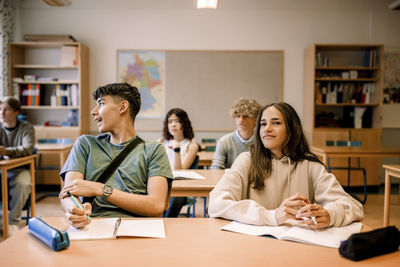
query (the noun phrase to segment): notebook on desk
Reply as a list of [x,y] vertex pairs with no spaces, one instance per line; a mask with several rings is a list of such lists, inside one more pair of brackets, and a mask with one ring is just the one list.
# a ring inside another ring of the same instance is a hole
[[188,170],[175,170],[174,169],[173,174],[175,180],[184,179],[195,179],[199,180],[205,179],[205,177],[201,175],[194,171]]
[[163,220],[131,220],[129,219],[121,220],[121,218],[100,218],[96,219],[92,219],[92,222],[83,229],[78,229],[70,225],[67,231],[70,239],[71,240],[87,240],[110,239],[114,239],[120,236],[148,237],[157,238],[165,238],[165,230]]
[[335,248],[339,247],[341,242],[349,238],[351,234],[360,232],[362,227],[362,223],[357,222],[341,227],[330,227],[318,230],[314,230],[296,226],[263,226],[243,224],[239,222],[234,221],[222,227],[221,230],[225,230],[255,236],[271,236],[278,239],[283,240],[298,242]]

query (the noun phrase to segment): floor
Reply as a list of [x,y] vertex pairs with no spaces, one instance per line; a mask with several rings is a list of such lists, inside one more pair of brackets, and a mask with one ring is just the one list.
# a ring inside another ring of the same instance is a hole
[[[383,210],[384,200],[383,189],[380,189],[379,192],[373,193],[368,194],[368,198],[364,208],[365,217],[363,223],[367,225],[373,229],[379,228],[383,226]],[[58,216],[63,216],[63,212],[60,206],[59,201],[57,197],[47,197],[37,202],[36,206],[36,210],[37,216],[49,217]],[[400,229],[400,196],[398,188],[394,188],[393,193],[391,196],[390,223],[390,225],[394,225]],[[203,217],[203,198],[197,198],[196,207],[195,211],[196,217]],[[37,193],[38,197],[39,197],[44,193]],[[0,236],[0,241],[4,240]],[[21,222],[21,226],[25,225]]]

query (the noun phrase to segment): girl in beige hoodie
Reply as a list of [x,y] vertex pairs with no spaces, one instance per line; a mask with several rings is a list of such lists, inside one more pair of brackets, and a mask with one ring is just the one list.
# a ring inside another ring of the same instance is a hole
[[255,145],[251,146],[250,151],[240,154],[231,167],[225,174],[210,194],[209,213],[210,217],[218,217],[250,224],[261,225],[273,225],[294,224],[316,229],[331,226],[343,226],[363,218],[363,209],[361,204],[345,192],[333,174],[327,172],[325,167],[315,155],[310,152],[308,144],[303,132],[300,120],[296,112],[289,104],[280,102],[265,106],[260,112],[257,120]]

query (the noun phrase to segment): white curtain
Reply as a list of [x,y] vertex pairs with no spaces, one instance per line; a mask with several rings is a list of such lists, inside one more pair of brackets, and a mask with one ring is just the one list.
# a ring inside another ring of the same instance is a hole
[[8,89],[8,59],[9,57],[8,44],[13,41],[14,27],[15,22],[13,5],[11,0],[0,0],[0,96],[8,95],[9,90]]

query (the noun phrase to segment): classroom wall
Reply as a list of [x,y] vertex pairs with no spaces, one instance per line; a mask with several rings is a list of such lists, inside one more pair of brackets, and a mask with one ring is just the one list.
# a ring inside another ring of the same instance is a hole
[[[40,0],[19,0],[16,36],[16,41],[21,41],[23,34],[71,34],[90,48],[90,81],[91,91],[95,90],[97,86],[116,81],[116,49],[222,50],[284,50],[284,101],[292,104],[302,118],[304,93],[303,84],[304,48],[315,43],[362,43],[383,44],[387,47],[400,47],[400,35],[398,30],[400,23],[400,11],[388,10],[389,0],[221,0],[217,10],[196,10],[194,0],[112,0],[72,0],[72,6],[67,8],[52,8],[45,6]],[[145,121],[138,120],[137,126],[144,129],[148,126]],[[153,139],[160,134],[154,132],[146,134],[148,138]],[[90,131],[97,131],[95,124],[91,122]],[[205,135],[222,135],[222,133],[210,132]],[[93,100],[90,105],[95,105]]]

